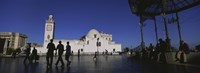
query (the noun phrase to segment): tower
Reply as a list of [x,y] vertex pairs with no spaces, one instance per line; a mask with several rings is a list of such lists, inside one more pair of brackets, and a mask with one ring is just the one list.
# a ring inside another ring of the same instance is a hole
[[46,48],[48,43],[50,42],[50,39],[54,39],[54,35],[55,23],[53,19],[53,15],[49,15],[49,17],[46,21],[45,26],[45,31],[44,35],[45,33],[44,38],[44,42],[43,47]]

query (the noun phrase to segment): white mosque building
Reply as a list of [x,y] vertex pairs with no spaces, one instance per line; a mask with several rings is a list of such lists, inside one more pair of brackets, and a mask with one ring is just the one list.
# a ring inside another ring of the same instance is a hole
[[77,53],[79,49],[81,53],[86,54],[94,54],[96,52],[102,53],[106,51],[106,50],[110,53],[115,53],[123,51],[121,49],[121,44],[117,44],[112,40],[112,36],[111,34],[101,33],[95,29],[91,29],[85,36],[81,37],[81,39],[77,40],[63,40],[55,39],[54,38],[55,22],[52,15],[49,15],[49,17],[46,21],[45,27],[44,40],[43,47],[36,47],[38,51],[38,53],[45,53],[47,52],[47,48],[46,48],[48,43],[50,42],[50,39],[54,39],[54,41],[52,42],[56,45],[54,46],[57,46],[59,41],[62,41],[62,43],[65,47],[63,48],[66,49],[66,42],[69,42],[71,47],[71,49],[73,53],[73,54],[77,54]]

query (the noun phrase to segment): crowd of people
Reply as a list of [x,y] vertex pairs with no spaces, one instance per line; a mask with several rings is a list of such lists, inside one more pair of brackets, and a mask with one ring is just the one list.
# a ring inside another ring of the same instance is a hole
[[[30,51],[31,51],[31,44],[29,43],[26,46],[25,54],[27,55],[25,56],[24,63],[26,63],[27,60],[28,58],[29,62],[31,62],[32,63],[33,60],[35,60],[36,63],[36,60],[38,60],[39,59],[39,55],[37,55],[37,51],[35,47],[34,46],[32,51],[32,55]],[[30,54],[31,54],[31,55]]]
[[[151,44],[153,43],[150,43],[149,47],[147,47],[143,49],[141,50],[143,51],[136,51],[135,53],[135,57],[139,59],[148,60],[150,60],[158,62],[167,63],[166,54],[168,52],[170,52],[170,50],[169,46],[167,42],[162,40],[163,39],[159,39],[159,43],[157,43],[155,47]],[[176,62],[185,63],[187,62],[187,56],[185,55],[189,54],[189,48],[188,44],[183,41],[181,41],[179,46],[179,50],[176,52],[175,57],[176,61],[175,59]]]
[[[65,59],[67,62],[67,66],[69,66],[71,62],[69,59],[71,55],[71,46],[70,46],[68,41],[67,43],[66,50],[64,50],[64,45],[63,47],[62,41],[59,41],[59,43],[56,48],[54,43],[53,42],[53,38],[52,40],[51,38],[50,43],[48,43],[47,47],[48,51],[47,49],[46,59],[47,63],[47,68],[51,68],[52,66],[54,54],[54,50],[55,51],[57,52],[58,49],[58,58],[57,61],[55,65],[57,66],[60,61],[62,65],[60,66],[63,67],[64,67],[64,63],[62,57],[64,51],[66,51],[65,55]],[[29,60],[29,64],[30,62],[31,64],[34,59],[36,63],[36,60],[39,60],[39,56],[37,55],[37,51],[35,47],[33,48],[32,53],[32,54],[30,53],[31,49],[31,44],[28,44],[26,47],[25,54],[26,52],[25,60],[24,58],[24,62],[25,64],[27,60]]]

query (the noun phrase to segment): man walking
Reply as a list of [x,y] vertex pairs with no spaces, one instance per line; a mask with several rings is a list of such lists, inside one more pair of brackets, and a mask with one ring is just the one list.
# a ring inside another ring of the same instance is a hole
[[31,44],[29,42],[26,46],[26,51],[25,49],[26,56],[24,60],[24,64],[25,64],[27,59],[28,59],[30,64],[31,61],[29,56],[30,54],[31,48]]
[[62,64],[61,67],[64,67],[64,63],[62,57],[64,49],[64,47],[61,41],[59,41],[59,44],[57,46],[58,51],[58,55],[59,55],[56,63],[56,67],[58,64],[60,60]]
[[[48,49],[46,58],[47,62],[47,67],[52,67],[53,58],[55,47],[54,43],[53,42],[53,38],[52,40],[51,38],[50,43],[48,43],[47,48]],[[49,61],[50,58],[50,63]]]
[[69,58],[71,54],[71,45],[70,47],[69,42],[67,42],[66,50],[65,59],[66,61],[67,59],[67,66],[69,66],[71,62],[70,60],[69,62]]

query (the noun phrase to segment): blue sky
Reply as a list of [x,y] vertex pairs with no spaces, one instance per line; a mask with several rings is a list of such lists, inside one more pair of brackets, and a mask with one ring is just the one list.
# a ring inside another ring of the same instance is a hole
[[[52,14],[56,23],[55,32],[55,39],[78,39],[82,36],[86,34],[90,29],[94,28],[100,31],[114,35],[113,36],[113,40],[117,42],[117,43],[121,43],[123,47],[135,47],[139,45],[141,41],[140,31],[139,24],[139,17],[132,14],[128,4],[128,0],[0,0],[0,32],[17,32],[25,34],[29,37],[27,42],[34,42],[42,44],[43,42],[44,31],[45,21],[48,17],[48,15]],[[191,48],[195,46],[195,45],[200,44],[200,34],[199,30],[200,24],[200,5],[195,7],[179,12],[180,20],[181,32],[183,40],[187,42]],[[144,28],[144,39],[147,46],[149,43],[153,43],[155,45],[156,41],[155,40],[154,25],[154,21],[148,20],[144,23],[147,24]],[[173,46],[177,47],[179,39],[178,36],[178,32],[176,24],[168,24],[169,31],[169,37]],[[164,38],[164,32],[163,34],[164,28],[163,19],[159,16],[156,17],[158,26],[158,34],[159,38]],[[173,15],[167,15],[170,17]]]

